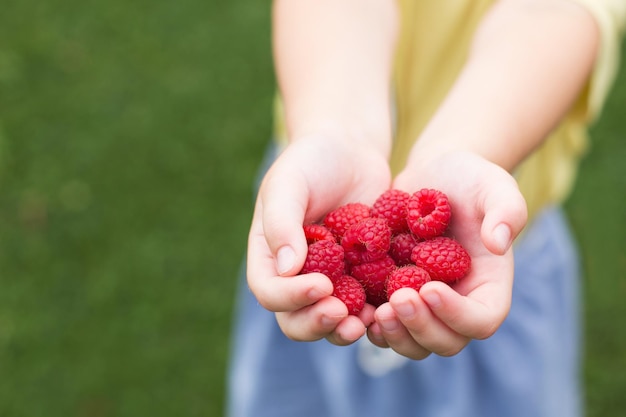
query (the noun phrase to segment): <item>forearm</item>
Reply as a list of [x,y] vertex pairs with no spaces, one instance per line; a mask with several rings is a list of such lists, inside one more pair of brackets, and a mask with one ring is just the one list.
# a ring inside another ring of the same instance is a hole
[[320,134],[330,134],[369,142],[385,153],[389,152],[391,137],[390,94],[392,60],[397,27],[395,4],[394,0],[276,0],[274,6],[274,29],[273,38],[276,72],[280,91],[285,107],[287,129],[290,139]]
[[510,171],[541,143],[571,107],[587,81],[594,63],[599,36],[593,18],[580,6],[565,0],[507,0],[495,5],[478,28],[467,63],[445,100],[424,131],[410,156],[409,163],[420,163],[424,158],[455,150],[462,150],[474,152]]

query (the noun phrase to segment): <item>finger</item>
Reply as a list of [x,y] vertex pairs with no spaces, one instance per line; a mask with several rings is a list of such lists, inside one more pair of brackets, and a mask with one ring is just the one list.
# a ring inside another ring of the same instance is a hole
[[405,356],[412,359],[419,360],[423,359],[430,355],[431,351],[425,348],[418,343],[399,319],[396,312],[392,307],[390,303],[385,303],[378,308],[376,312],[376,319],[380,329],[380,335],[385,341],[388,346],[401,355]]
[[326,338],[329,342],[339,346],[346,346],[355,342],[363,336],[366,332],[366,327],[362,321],[356,316],[350,315],[341,321],[340,321],[332,333],[328,336]]
[[332,294],[333,288],[332,284],[328,278],[321,274],[310,274],[294,277],[283,277],[278,274],[275,258],[269,247],[263,229],[260,213],[260,203],[257,203],[248,239],[247,266],[247,280],[250,289],[262,306],[271,311],[291,311],[299,309]]
[[358,315],[359,318],[363,323],[366,327],[368,327],[375,322],[375,313],[376,307],[370,304],[365,304],[364,308],[361,311]]
[[498,186],[489,190],[489,194],[484,197],[484,210],[485,216],[481,228],[481,238],[486,248],[494,254],[502,255],[510,248],[513,241],[525,226],[528,216],[526,203],[514,179],[506,174],[506,180],[498,182]]
[[413,339],[423,348],[442,356],[451,356],[456,354],[464,348],[469,341],[469,338],[457,332],[439,319],[431,310],[417,292],[411,289],[398,290],[391,298],[390,304],[397,315],[399,320],[407,330]]
[[359,315],[359,317],[366,327],[367,329],[367,335],[370,340],[376,345],[382,348],[387,348],[389,347],[382,335],[379,324],[375,321],[375,317],[376,307],[370,304],[366,304],[364,308]]
[[295,311],[285,312],[280,312],[276,314],[277,321],[281,329],[286,336],[297,341],[312,341],[321,339],[329,336],[339,324],[343,320],[349,315],[346,307],[341,301],[334,297],[330,296],[324,298],[313,304]]
[[336,345],[345,346],[353,343],[363,336],[366,332],[368,327],[374,322],[374,317],[375,307],[369,304],[366,304],[361,312],[356,316],[349,316],[341,321],[330,335],[326,337],[328,341]]
[[375,345],[381,348],[389,348],[389,345],[383,335],[382,330],[378,322],[373,322],[367,329],[367,335],[369,340]]
[[[268,310],[275,312],[295,311],[312,304],[325,297],[330,296],[333,292],[333,285],[329,278],[322,274],[318,273],[314,273],[290,277],[285,277],[273,275],[268,275],[261,271],[270,269],[268,267],[258,267],[253,261],[249,261],[247,269],[248,283],[250,289],[262,306]],[[273,264],[273,260],[266,258],[266,263]]]
[[277,172],[270,171],[264,180],[259,195],[256,212],[260,217],[262,231],[268,246],[275,259],[277,272],[282,276],[294,275],[298,272],[305,260],[307,249],[303,228],[308,199],[306,188],[306,182],[301,180],[298,175],[280,175],[280,169],[276,168]]
[[457,333],[466,337],[476,339],[484,339],[493,335],[506,317],[510,308],[511,292],[510,285],[504,280],[497,280],[484,283],[476,288],[467,296],[463,296],[442,282],[431,282],[423,286],[419,294],[435,316],[443,323]]

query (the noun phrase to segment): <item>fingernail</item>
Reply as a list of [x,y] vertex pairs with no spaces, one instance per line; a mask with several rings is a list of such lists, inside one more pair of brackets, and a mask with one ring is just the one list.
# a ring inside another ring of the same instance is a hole
[[325,292],[320,289],[316,287],[312,287],[307,293],[307,296],[310,300],[315,301],[317,301],[323,297],[327,295]]
[[505,224],[501,223],[494,228],[492,233],[497,246],[499,250],[503,253],[507,251],[510,245],[511,236],[511,232],[509,227]]
[[395,331],[398,327],[399,326],[398,321],[392,318],[388,319],[383,319],[378,322],[380,326],[383,330],[388,332]]
[[420,293],[421,296],[423,300],[427,303],[430,308],[438,308],[441,304],[441,299],[439,294],[435,292],[429,292],[422,294]]
[[341,318],[342,317],[333,317],[325,315],[324,314],[321,318],[321,322],[323,326],[327,328],[334,327],[338,322]]
[[286,273],[292,269],[295,262],[295,253],[290,246],[282,246],[278,251],[276,257],[277,269],[278,273],[282,275]]
[[406,319],[407,318],[411,318],[415,313],[415,308],[412,303],[407,302],[403,303],[402,303],[395,308],[396,311],[399,316]]
[[385,340],[381,332],[381,328],[380,324],[375,328],[371,326],[370,325],[368,335],[371,340],[374,341],[381,343],[386,341]]

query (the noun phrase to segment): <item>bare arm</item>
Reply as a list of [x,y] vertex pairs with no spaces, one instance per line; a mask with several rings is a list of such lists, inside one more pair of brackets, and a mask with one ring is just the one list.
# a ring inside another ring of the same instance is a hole
[[417,293],[406,290],[395,292],[389,303],[376,310],[376,322],[369,329],[370,340],[381,346],[389,346],[407,356],[419,359],[433,352],[448,356],[459,351],[472,339],[490,337],[507,317],[510,306],[513,278],[512,242],[526,224],[526,206],[509,172],[541,143],[571,107],[587,81],[594,63],[598,41],[598,32],[593,19],[583,8],[566,0],[503,0],[496,4],[480,24],[467,63],[453,87],[412,150],[407,166],[393,182],[396,187],[411,190],[424,186],[438,188],[447,193],[452,203],[456,221],[450,232],[466,246],[472,257],[472,272],[452,289],[437,282],[428,283]]
[[287,336],[297,340],[313,340],[325,337],[337,344],[352,343],[364,334],[366,326],[373,320],[373,308],[366,309],[359,318],[348,315],[345,305],[330,295],[333,289],[330,279],[320,274],[297,275],[308,252],[301,225],[318,219],[341,204],[354,201],[371,202],[392,184],[387,160],[391,141],[390,104],[390,77],[396,30],[396,14],[394,0],[276,0],[274,10],[274,52],[279,87],[284,101],[289,140],[289,144],[265,176],[261,185],[249,236],[248,253],[248,284],[262,306],[276,313],[278,323]]
[[495,5],[482,22],[475,37],[467,64],[445,101],[427,127],[411,155],[418,160],[426,154],[433,155],[450,150],[467,150],[478,154],[510,171],[526,156],[539,145],[567,112],[587,81],[595,60],[599,39],[598,29],[591,15],[576,3],[566,0],[502,0]]
[[280,90],[285,103],[287,124],[290,138],[298,138],[326,132],[333,134],[339,133],[371,141],[384,153],[388,153],[391,139],[390,103],[391,70],[397,27],[397,12],[393,0],[277,0],[274,9],[274,47],[276,70]]

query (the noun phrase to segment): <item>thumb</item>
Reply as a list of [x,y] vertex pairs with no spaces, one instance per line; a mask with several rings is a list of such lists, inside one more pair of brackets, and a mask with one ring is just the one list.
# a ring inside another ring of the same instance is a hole
[[490,189],[484,200],[484,217],[481,228],[481,238],[486,248],[494,254],[501,255],[507,252],[515,238],[518,236],[526,224],[528,216],[526,203],[514,179],[507,173],[507,179],[504,181],[499,181],[497,186]]
[[303,227],[308,201],[308,196],[306,184],[299,181],[297,176],[269,175],[263,185],[260,192],[259,200],[263,232],[268,246],[275,259],[277,272],[284,276],[291,276],[297,274],[303,265],[307,252],[307,246],[304,234]]

